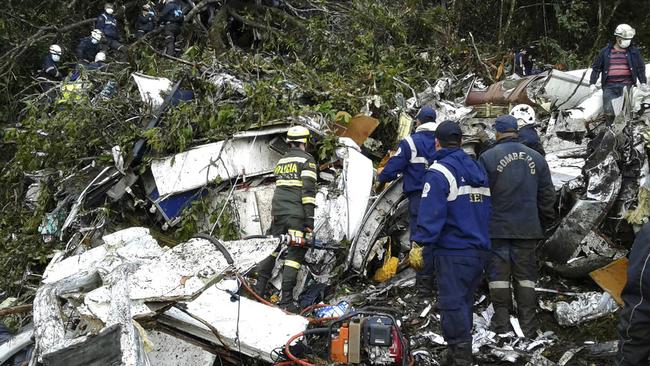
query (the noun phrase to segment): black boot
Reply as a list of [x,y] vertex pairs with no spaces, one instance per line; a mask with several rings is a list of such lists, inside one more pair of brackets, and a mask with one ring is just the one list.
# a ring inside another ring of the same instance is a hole
[[517,309],[518,319],[525,336],[531,339],[535,339],[537,335],[537,330],[539,326],[536,315],[537,297],[534,288],[528,287],[517,286],[516,291]]
[[439,361],[440,366],[454,366],[456,365],[455,360],[455,345],[448,345],[446,349],[443,352],[441,356],[440,363]]
[[460,343],[455,345],[454,350],[454,357],[456,366],[473,366],[472,346],[472,342],[466,342]]
[[298,269],[293,268],[285,265],[283,268],[281,295],[281,299],[277,306],[283,309],[292,312],[297,312],[297,306],[294,302],[293,295],[293,290],[297,282]]
[[272,273],[275,263],[276,257],[270,255],[257,265],[256,270],[257,277],[257,281],[254,288],[254,292],[261,297],[264,297],[266,290],[267,285]]
[[416,277],[416,287],[418,296],[425,299],[430,299],[433,295],[434,280],[434,276],[428,275],[419,275],[419,273]]

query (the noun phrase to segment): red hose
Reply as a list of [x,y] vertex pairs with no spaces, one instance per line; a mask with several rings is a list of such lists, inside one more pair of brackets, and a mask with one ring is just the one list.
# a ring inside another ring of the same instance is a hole
[[303,336],[305,332],[302,332],[298,334],[291,337],[285,344],[285,353],[288,358],[293,362],[299,365],[306,366],[316,366],[304,360],[299,359],[292,354],[289,347],[291,343],[292,342],[296,339]]

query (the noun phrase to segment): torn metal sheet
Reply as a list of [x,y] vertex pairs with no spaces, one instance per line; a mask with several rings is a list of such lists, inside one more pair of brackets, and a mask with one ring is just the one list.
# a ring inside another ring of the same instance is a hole
[[153,345],[152,349],[147,355],[152,365],[159,366],[176,366],[180,365],[203,366],[213,366],[216,359],[215,355],[206,351],[200,347],[193,345],[182,340],[164,333],[157,331],[151,331],[146,334]]
[[606,292],[602,293],[594,292],[589,292],[578,295],[578,299],[569,303],[561,301],[556,304],[555,311],[555,317],[559,324],[563,326],[572,326],[576,325],[605,316],[614,312],[619,308],[613,297]]
[[96,335],[89,337],[82,342],[63,349],[47,354],[43,358],[43,363],[47,366],[96,366],[117,365],[122,364],[122,354],[120,346],[120,339],[121,325],[115,325],[104,329]]
[[34,328],[30,326],[14,336],[14,337],[0,344],[0,365],[7,361],[33,343]]
[[315,215],[315,232],[318,239],[327,242],[338,242],[344,239],[351,240],[356,237],[362,222],[370,197],[374,172],[372,161],[361,154],[357,145],[350,138],[340,138],[339,142],[345,145],[336,149],[336,155],[343,160],[343,168],[341,173],[335,181],[336,187],[332,190],[322,188],[316,198],[317,204]]
[[232,90],[243,96],[247,95],[244,85],[243,81],[237,78],[232,75],[225,73],[218,73],[216,74],[210,75],[207,81],[218,87],[218,94],[223,94],[227,89]]
[[[588,234],[600,224],[610,205],[616,197],[621,185],[621,176],[615,160],[612,154],[608,154],[598,165],[588,171],[589,177],[586,197],[579,200],[565,217],[558,228],[543,246],[541,251],[553,262],[561,265],[566,263],[580,253],[580,248]],[[591,268],[585,275],[595,268]]]
[[575,107],[586,98],[591,95],[589,85],[590,73],[586,70],[582,71],[579,76],[569,73],[557,70],[552,70],[546,79],[544,79],[540,89],[534,93],[534,99],[538,105],[552,107],[546,110],[557,109],[570,109]]
[[172,87],[172,81],[166,78],[149,76],[139,73],[133,73],[132,76],[139,90],[142,101],[148,104],[155,109],[156,108],[162,105],[165,99],[165,94],[170,94]]
[[154,160],[151,165],[151,169],[158,191],[159,196],[163,197],[170,194],[188,191],[205,186],[218,180],[226,180],[233,179],[239,175],[246,177],[255,176],[272,172],[278,160],[283,156],[269,147],[274,135],[262,135],[238,139],[222,141],[196,147],[184,152],[165,159]]
[[346,269],[350,268],[356,272],[366,275],[365,270],[365,266],[372,249],[384,228],[386,221],[403,198],[401,178],[398,178],[385,188],[366,213],[362,221],[359,233],[353,241],[346,262]]
[[[283,345],[292,336],[305,330],[308,324],[308,320],[302,316],[286,314],[278,308],[268,306],[241,296],[235,301],[231,300],[231,294],[218,289],[218,285],[209,288],[193,301],[187,303],[187,311],[211,324],[219,333],[220,339],[224,341],[227,348],[235,350],[241,349],[242,353],[252,357],[259,358],[267,362],[273,362],[271,355],[273,350]],[[177,330],[214,343],[220,345],[221,341],[205,325],[179,310],[172,308],[159,317],[159,322]]]

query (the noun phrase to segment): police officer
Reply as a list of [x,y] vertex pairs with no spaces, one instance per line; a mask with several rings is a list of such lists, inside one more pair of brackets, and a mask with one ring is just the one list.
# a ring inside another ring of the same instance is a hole
[[479,161],[485,168],[488,174],[492,198],[492,216],[490,222],[490,236],[494,253],[491,259],[488,273],[490,293],[495,312],[492,318],[492,329],[499,334],[504,334],[510,331],[510,312],[511,302],[510,279],[513,277],[519,322],[525,335],[534,338],[537,329],[535,284],[537,279],[537,264],[535,250],[537,241],[544,238],[544,229],[551,225],[554,219],[555,192],[548,165],[540,154],[518,142],[517,121],[511,114],[497,117],[495,125],[497,141],[495,146],[480,155]]
[[[399,174],[403,174],[403,192],[409,200],[409,222],[411,241],[416,229],[424,176],[427,168],[433,162],[432,157],[435,152],[435,144],[436,112],[430,106],[423,106],[416,117],[416,132],[402,140],[399,144],[396,154],[390,158],[386,165],[379,175],[378,180],[381,185],[396,179]],[[425,298],[430,298],[433,290],[433,261],[431,255],[431,247],[424,247],[422,253],[425,265],[416,277],[416,285],[419,295]]]
[[602,74],[601,81],[603,92],[603,109],[605,121],[608,126],[612,124],[615,118],[615,114],[612,103],[612,100],[622,96],[624,88],[636,85],[637,79],[641,85],[642,90],[647,91],[647,80],[645,72],[645,63],[638,48],[631,46],[632,39],[635,35],[635,30],[627,24],[619,24],[615,30],[614,35],[616,38],[614,45],[609,44],[601,50],[599,54],[594,60],[592,66],[592,72],[590,76],[590,88],[592,92],[596,91],[596,84],[598,77]]
[[[317,177],[315,159],[305,151],[310,132],[303,126],[294,126],[288,130],[287,139],[290,148],[278,162],[275,168],[276,188],[273,195],[271,212],[273,216],[269,234],[274,235],[288,234],[309,239],[314,226],[314,217],[316,186]],[[307,248],[289,247],[283,264],[280,308],[295,310],[293,303],[293,290],[296,284],[298,272],[303,262]],[[263,296],[281,248],[279,246],[272,254],[259,264],[256,270],[257,274],[256,293]]]
[[94,29],[89,37],[82,38],[79,44],[76,49],[76,55],[82,65],[87,65],[93,62],[97,53],[99,52],[100,48],[99,43],[102,38],[102,33],[99,29]]
[[143,5],[141,14],[139,14],[136,20],[135,26],[136,32],[136,36],[138,39],[142,37],[153,30],[155,26],[155,14],[153,9],[150,4]]
[[527,146],[541,154],[543,156],[545,156],[545,151],[542,145],[541,140],[537,131],[535,128],[536,121],[534,108],[526,104],[519,104],[512,108],[510,114],[517,119],[519,142]]
[[454,121],[444,121],[437,127],[435,147],[434,162],[425,174],[416,234],[413,239],[417,242],[432,248],[435,275],[438,280],[438,307],[440,311],[443,336],[449,347],[441,365],[469,366],[473,364],[472,355],[472,310],[475,294],[483,272],[490,247],[488,232],[488,225],[490,214],[490,192],[487,176],[483,168],[461,149],[462,135],[461,129]]
[[650,223],[646,223],[638,233],[630,253],[627,274],[627,280],[621,295],[625,305],[620,313],[620,321],[618,327],[620,338],[616,366],[649,366],[650,350],[650,300],[649,296],[650,292]]
[[184,17],[181,5],[175,0],[165,0],[165,4],[161,12],[159,22],[164,26],[165,44],[165,54],[170,55],[174,55],[181,50],[176,48],[177,39],[180,33],[184,21]]
[[59,72],[58,65],[61,59],[62,51],[61,46],[54,44],[49,47],[49,52],[44,58],[42,63],[42,67],[41,71],[44,77],[52,81],[60,81],[63,79],[63,75]]
[[100,30],[104,37],[104,42],[108,48],[121,52],[125,51],[125,46],[122,45],[119,40],[119,31],[116,18],[114,16],[114,5],[111,3],[105,3],[104,12],[97,17],[95,23],[95,28]]

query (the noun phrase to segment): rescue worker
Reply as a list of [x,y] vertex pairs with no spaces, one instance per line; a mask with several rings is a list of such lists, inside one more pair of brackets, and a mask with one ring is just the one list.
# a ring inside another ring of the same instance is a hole
[[533,63],[530,53],[533,49],[532,45],[531,47],[521,49],[520,51],[515,54],[514,69],[515,73],[520,76],[528,76],[532,75]]
[[165,4],[160,14],[160,24],[164,26],[165,44],[165,54],[174,56],[181,50],[176,47],[176,44],[184,21],[184,17],[181,5],[175,0],[165,0]]
[[142,37],[153,30],[155,26],[155,12],[150,4],[146,4],[142,6],[142,12],[138,16],[135,23],[136,35],[138,39]]
[[472,355],[472,341],[473,307],[475,294],[485,266],[490,245],[488,226],[490,215],[490,191],[486,171],[461,148],[462,134],[460,127],[454,121],[444,121],[436,129],[434,162],[425,174],[416,234],[413,239],[418,243],[432,247],[435,275],[438,280],[438,306],[443,336],[448,345],[447,353],[440,365],[468,366],[473,364]]
[[487,171],[492,197],[492,215],[490,221],[490,236],[494,253],[491,258],[488,273],[490,294],[495,311],[491,324],[492,330],[498,334],[504,334],[510,331],[510,311],[511,303],[510,279],[513,277],[519,322],[526,337],[535,338],[537,329],[535,284],[537,280],[537,264],[535,250],[538,240],[543,239],[545,230],[551,225],[554,219],[555,192],[548,165],[543,157],[537,152],[519,142],[517,132],[517,120],[512,115],[504,115],[497,118],[495,124],[497,142],[495,146],[483,153],[478,161]]
[[[290,128],[287,134],[287,141],[290,148],[278,162],[274,170],[276,181],[276,188],[273,195],[271,212],[273,220],[268,234],[275,235],[287,234],[310,239],[314,224],[314,217],[316,186],[317,177],[315,159],[305,151],[310,133],[307,128],[300,126],[295,126]],[[302,247],[288,247],[284,260],[282,273],[281,300],[278,305],[284,309],[295,310],[293,302],[293,290],[296,284],[298,272],[303,262],[307,249]],[[263,296],[277,259],[280,253],[281,245],[272,254],[259,264],[256,269],[257,281],[255,288],[256,293]]]
[[519,104],[512,108],[510,114],[517,119],[519,142],[527,146],[541,154],[543,156],[545,156],[545,151],[543,147],[538,133],[535,127],[536,121],[534,108],[526,104]]
[[106,53],[103,51],[101,51],[96,54],[94,62],[89,64],[87,68],[89,69],[87,70],[92,70],[107,71],[108,67],[106,63]]
[[49,47],[49,51],[47,55],[43,59],[41,72],[44,77],[51,81],[61,81],[63,77],[58,68],[58,65],[61,60],[62,50],[59,45],[54,44]]
[[111,3],[106,3],[104,7],[104,12],[97,17],[95,23],[95,28],[101,31],[103,35],[103,42],[107,47],[107,48],[115,50],[119,52],[124,52],[125,46],[120,43],[119,31],[116,18],[114,16],[114,5]]
[[600,52],[593,62],[592,67],[592,72],[590,78],[590,88],[593,93],[597,90],[596,84],[601,73],[601,84],[603,92],[603,109],[606,125],[611,126],[615,118],[615,112],[612,104],[612,100],[621,97],[625,88],[635,85],[638,81],[642,90],[647,91],[647,80],[645,72],[645,64],[642,55],[637,47],[631,46],[631,42],[635,34],[635,30],[627,24],[621,24],[616,27],[614,34],[616,38],[613,47],[610,43],[604,48]]
[[650,292],[650,223],[646,223],[638,233],[630,252],[627,273],[627,281],[623,289],[621,296],[624,302],[624,306],[620,313],[620,319],[618,327],[620,338],[616,366],[649,366],[650,350],[650,301],[647,297]]
[[[435,152],[435,144],[436,112],[429,106],[423,106],[416,116],[416,132],[402,140],[399,144],[396,154],[390,158],[386,165],[379,175],[378,180],[381,186],[396,179],[399,174],[403,174],[403,192],[409,202],[409,220],[410,236],[412,242],[417,226],[417,220],[423,184],[423,179],[428,166],[433,162],[432,157]],[[434,284],[431,251],[430,247],[425,247],[422,251],[425,266],[419,271],[416,277],[416,285],[419,296],[428,298],[432,295]]]
[[102,33],[99,29],[94,29],[89,37],[82,38],[79,44],[76,49],[76,55],[80,63],[87,66],[89,64],[94,61],[96,55],[100,49],[99,43],[102,38]]

